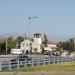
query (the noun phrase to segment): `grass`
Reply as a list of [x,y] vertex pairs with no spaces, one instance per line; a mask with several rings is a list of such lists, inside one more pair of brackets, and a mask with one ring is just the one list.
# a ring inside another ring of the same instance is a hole
[[0,75],[75,75],[75,61],[74,63],[70,63],[56,64],[51,64],[37,67],[31,67],[18,69],[10,71],[4,71],[0,72]]
[[16,71],[23,72],[36,72],[49,71],[70,71],[68,72],[72,71],[70,72],[75,71],[75,63],[66,63],[62,64],[51,64],[43,66],[35,67],[33,67],[23,68]]

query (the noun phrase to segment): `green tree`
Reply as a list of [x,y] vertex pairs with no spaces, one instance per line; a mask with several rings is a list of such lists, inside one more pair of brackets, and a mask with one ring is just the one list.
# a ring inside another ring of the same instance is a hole
[[6,52],[5,48],[6,50],[6,46],[5,42],[1,43],[0,44],[0,54],[5,54]]
[[12,38],[14,37],[8,37],[7,40],[3,39],[0,39],[0,54],[5,54],[6,52],[6,41],[7,43],[7,53],[9,54],[11,50],[11,48],[15,48],[16,47],[16,43],[14,39]]
[[73,39],[71,37],[69,41],[61,42],[59,42],[58,47],[59,48],[60,46],[60,50],[62,48],[65,50],[69,50],[67,51],[71,52],[75,51],[75,44]]
[[16,41],[12,38],[14,37],[8,37],[7,40],[7,53],[10,53],[11,49],[16,47]]
[[70,42],[68,41],[64,41],[66,42],[60,42],[60,48],[63,48],[65,50],[70,50]]
[[16,41],[17,45],[18,43],[18,48],[20,48],[20,44],[24,39],[24,37],[18,36],[15,41]]
[[16,46],[16,41],[12,38],[14,37],[8,37],[7,40],[7,46],[10,48],[15,48]]
[[75,44],[73,39],[71,37],[70,39],[70,51],[75,51]]
[[46,34],[44,32],[44,41],[42,42],[45,47],[47,47],[48,39]]
[[44,45],[42,43],[41,48],[41,53],[44,54]]

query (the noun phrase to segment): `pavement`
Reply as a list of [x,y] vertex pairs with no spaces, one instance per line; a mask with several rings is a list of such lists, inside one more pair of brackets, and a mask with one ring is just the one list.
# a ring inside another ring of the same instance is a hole
[[64,71],[60,72],[56,72],[52,71],[54,72],[51,71],[49,72],[0,72],[0,75],[75,75],[75,72],[66,72]]

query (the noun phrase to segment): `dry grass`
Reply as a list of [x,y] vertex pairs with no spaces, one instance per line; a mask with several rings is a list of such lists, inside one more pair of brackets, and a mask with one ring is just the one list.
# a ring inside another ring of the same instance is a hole
[[74,63],[70,63],[58,64],[51,64],[49,65],[36,67],[26,68],[21,69],[12,71],[13,72],[0,72],[0,75],[75,75],[75,61]]
[[17,70],[17,71],[24,72],[35,72],[48,71],[70,71],[68,72],[74,71],[75,73],[75,63],[65,63],[63,64],[51,64],[43,66],[35,67],[30,67]]

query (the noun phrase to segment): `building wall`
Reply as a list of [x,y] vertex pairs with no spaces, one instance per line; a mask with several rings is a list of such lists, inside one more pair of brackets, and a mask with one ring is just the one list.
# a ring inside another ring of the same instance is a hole
[[29,52],[30,50],[32,46],[31,47],[32,43],[30,40],[27,39],[25,40],[21,43],[21,51],[22,49],[25,53],[27,49]]
[[41,44],[39,44],[33,43],[32,47],[35,53],[35,49],[37,49],[37,53],[38,51],[40,54],[41,50]]
[[47,47],[52,48],[57,48],[57,45],[51,44],[47,44]]
[[35,35],[34,33],[34,42],[33,47],[34,49],[37,48],[37,52],[40,53],[41,53],[41,47],[42,41],[42,37],[40,33],[36,33]]
[[48,51],[46,50],[51,51],[52,51],[56,50],[57,46],[58,45],[51,44],[47,44],[47,47],[44,47],[44,50]]
[[42,44],[42,42],[41,38],[34,38],[34,43],[38,44]]
[[[33,41],[32,41],[28,39],[27,39],[22,42],[21,43],[21,50],[24,50],[25,53],[27,49],[29,52],[32,48],[32,52],[35,52],[35,50],[40,53],[41,53],[41,47],[42,41],[41,34],[37,33],[38,34],[34,34],[34,36]],[[31,42],[31,46],[30,44]]]
[[32,52],[35,52],[35,49],[37,49],[37,52],[41,52],[41,42],[37,42],[41,40],[37,39],[34,39],[37,41],[33,42],[32,42],[27,39],[22,42],[21,43],[21,50],[24,52],[26,52],[27,49],[29,51],[32,50]]
[[22,54],[22,53],[21,49],[11,49],[11,54]]

